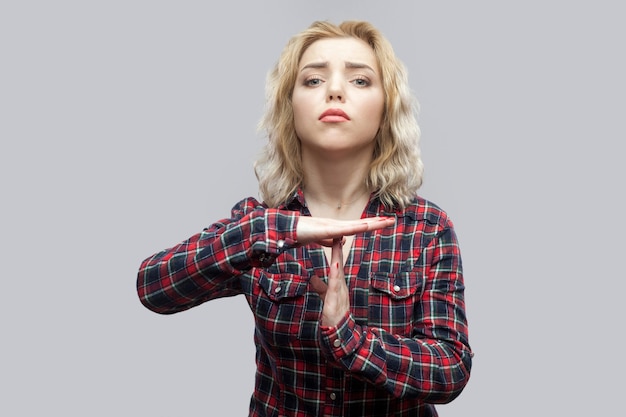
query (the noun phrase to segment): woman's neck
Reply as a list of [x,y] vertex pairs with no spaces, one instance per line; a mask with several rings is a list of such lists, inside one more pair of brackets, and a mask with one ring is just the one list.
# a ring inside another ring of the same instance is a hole
[[303,158],[304,180],[303,188],[306,201],[312,215],[342,219],[359,218],[370,197],[371,192],[366,185],[366,179],[370,161],[363,158],[352,158],[340,160],[324,160],[308,158]]

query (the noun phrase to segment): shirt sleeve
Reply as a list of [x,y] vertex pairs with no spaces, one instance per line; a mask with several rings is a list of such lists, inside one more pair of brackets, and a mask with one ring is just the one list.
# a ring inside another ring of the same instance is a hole
[[221,220],[177,245],[154,254],[143,261],[140,266],[137,279],[137,289],[140,300],[145,307],[157,313],[170,314],[185,310],[214,298],[233,296],[241,293],[241,285],[239,279],[242,274],[254,267],[271,265],[279,254],[296,242],[296,225],[300,213],[269,208],[258,203],[255,199],[249,198],[237,204],[232,210],[230,218]]
[[352,374],[386,390],[395,397],[418,397],[427,403],[448,403],[459,395],[469,380],[472,359],[472,355],[468,342],[468,332],[465,312],[464,287],[460,254],[455,233],[451,224],[441,232],[430,243],[423,253],[430,263],[430,272],[421,298],[415,306],[415,323],[412,338],[392,334],[380,328],[369,327],[357,324],[349,312],[336,327],[321,327],[320,335],[322,348],[331,363],[348,371]]

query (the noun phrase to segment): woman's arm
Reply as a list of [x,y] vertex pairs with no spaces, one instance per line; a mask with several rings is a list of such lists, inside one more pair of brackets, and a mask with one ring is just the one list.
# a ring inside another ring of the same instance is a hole
[[152,311],[163,314],[170,314],[185,310],[214,298],[238,295],[240,291],[239,275],[253,267],[270,265],[281,252],[294,242],[298,213],[267,208],[251,197],[237,204],[232,210],[230,218],[221,220],[177,245],[157,253],[143,261],[139,269],[137,281],[137,291],[142,304]]
[[316,242],[325,245],[334,238],[393,225],[394,220],[384,217],[349,221],[342,221],[301,216],[299,212],[268,208],[250,197],[237,204],[233,209],[230,218],[221,220],[195,235],[175,246],[157,253],[142,262],[138,272],[137,289],[141,302],[150,310],[163,314],[170,314],[185,310],[214,298],[237,295],[241,292],[239,276],[253,267],[268,267],[285,250],[293,246]]

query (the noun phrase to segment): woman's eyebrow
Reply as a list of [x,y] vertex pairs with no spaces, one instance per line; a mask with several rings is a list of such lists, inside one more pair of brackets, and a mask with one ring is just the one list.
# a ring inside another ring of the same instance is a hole
[[348,60],[345,64],[346,68],[355,69],[367,69],[374,73],[375,73],[374,69],[368,65],[367,64],[352,62],[348,62]]
[[[368,65],[361,63],[346,61],[345,63],[345,67],[351,69],[367,69],[375,73],[375,71]],[[302,67],[301,72],[307,69],[320,69],[327,68],[330,64],[327,62],[314,62],[306,65]]]
[[319,69],[326,68],[329,66],[328,62],[314,62],[306,65],[301,68],[301,72],[307,69]]

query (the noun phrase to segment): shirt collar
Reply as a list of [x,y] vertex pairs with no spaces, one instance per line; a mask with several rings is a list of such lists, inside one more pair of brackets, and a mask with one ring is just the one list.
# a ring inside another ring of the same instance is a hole
[[[383,216],[392,216],[402,214],[394,209],[388,209],[382,202],[376,193],[372,193],[372,194],[365,210],[368,217]],[[299,186],[294,192],[290,198],[282,204],[277,207],[281,209],[296,211],[302,211],[302,209],[307,207],[302,187]]]
[[278,206],[278,209],[282,209],[296,211],[301,211],[302,208],[306,207],[306,203],[304,197],[303,191],[302,191],[301,187],[298,187],[291,197],[284,202]]

